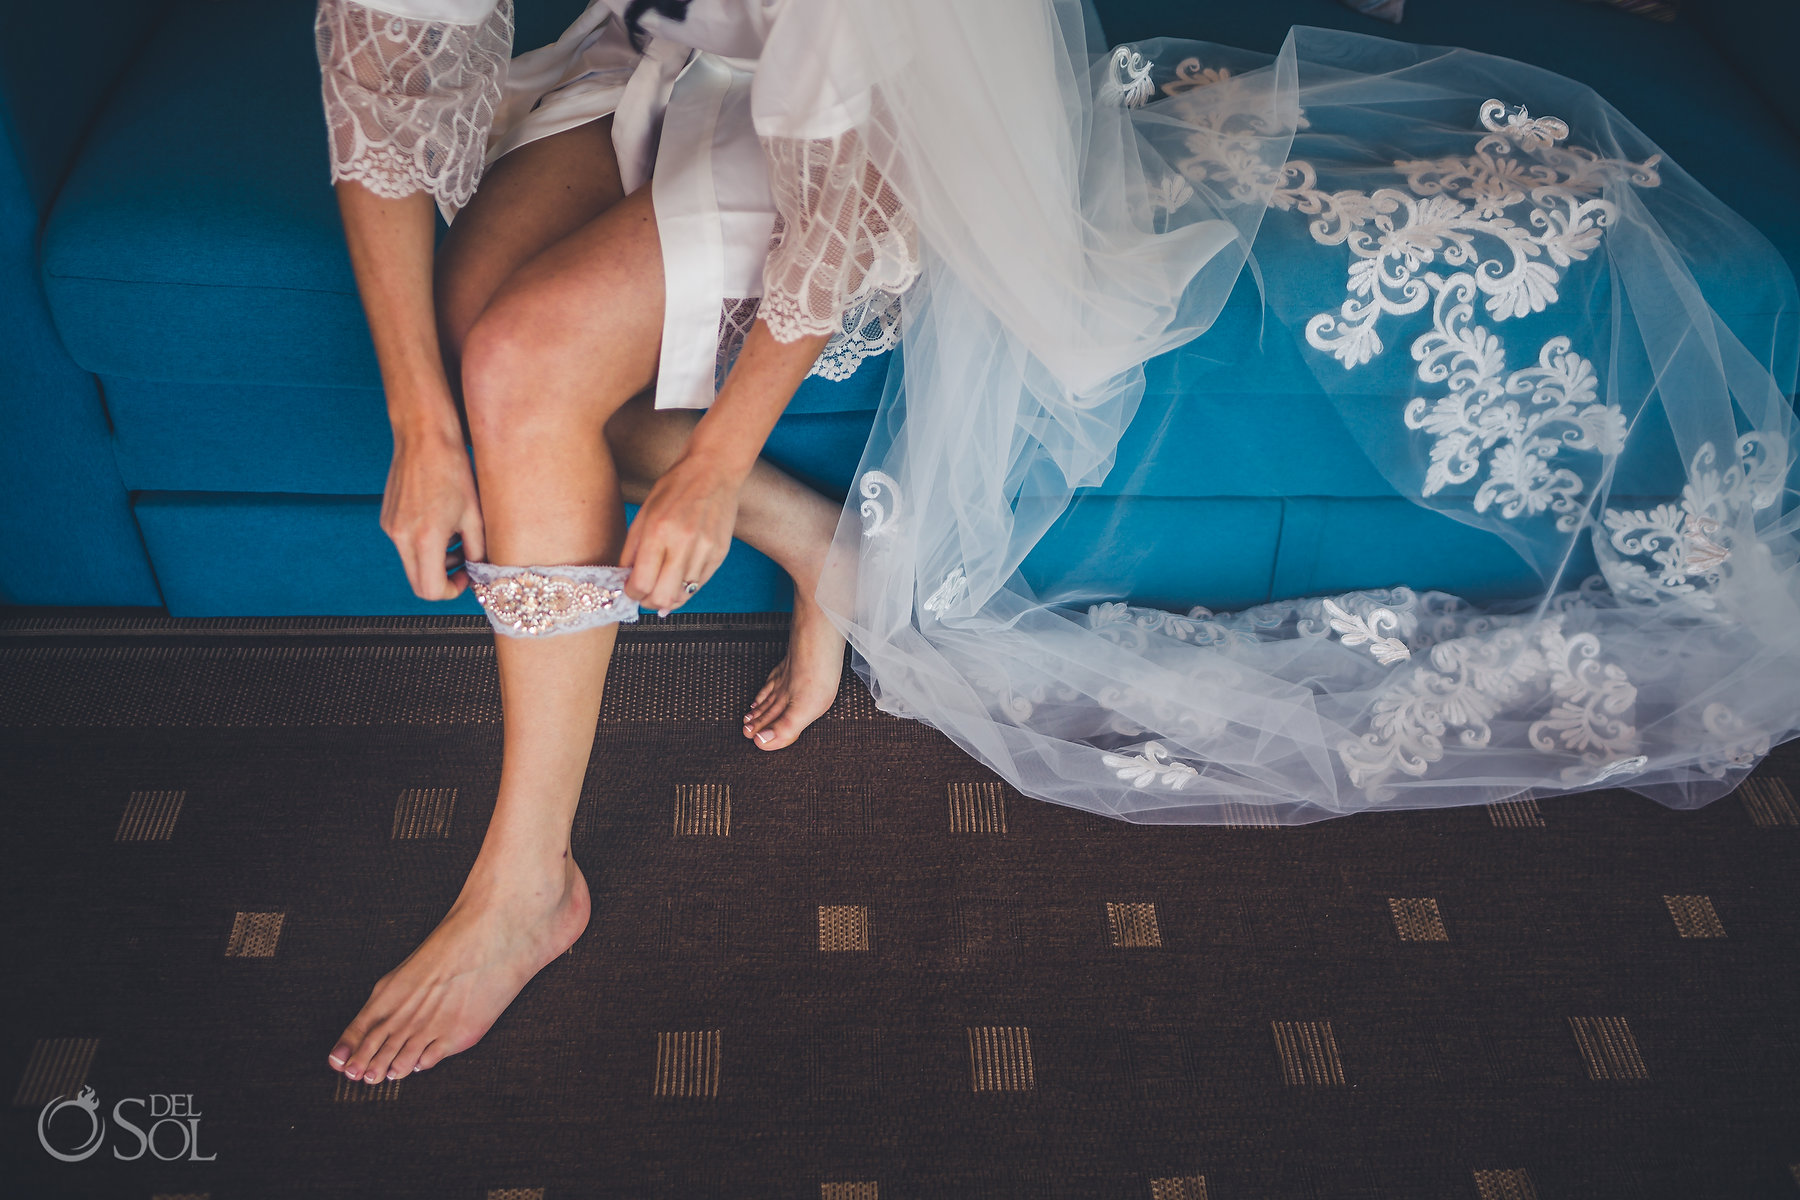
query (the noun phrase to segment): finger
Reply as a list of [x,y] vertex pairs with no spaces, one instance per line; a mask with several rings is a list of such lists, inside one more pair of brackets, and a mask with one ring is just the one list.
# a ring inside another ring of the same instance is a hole
[[394,538],[390,535],[401,563],[409,585],[416,595],[424,598],[421,581],[417,572],[410,542],[400,538]]
[[469,559],[466,539],[459,533],[453,539],[444,556],[444,575],[449,584],[452,596],[461,596],[472,583],[465,568]]
[[658,585],[651,597],[657,601],[659,610],[666,614],[677,610],[691,598],[686,589],[688,582],[703,583],[708,571],[704,568],[709,551],[705,544],[691,541],[685,553],[669,555],[659,576]]
[[[413,557],[424,587],[419,592],[422,598],[435,601],[446,598],[450,594],[450,584],[441,570],[435,569],[447,538],[444,534],[438,534],[428,531],[418,535],[413,544]],[[433,569],[427,570],[425,564],[431,564]]]
[[462,532],[464,557],[469,561],[486,562],[485,535],[484,521],[478,507],[472,505],[465,513]]
[[691,598],[686,589],[687,582],[697,581],[696,574],[697,569],[690,558],[685,557],[667,562],[659,580],[658,587],[653,595],[664,615],[677,611]]
[[624,586],[627,595],[646,607],[654,607],[649,600],[650,594],[656,585],[665,557],[663,548],[656,538],[647,538],[639,546],[629,575]]

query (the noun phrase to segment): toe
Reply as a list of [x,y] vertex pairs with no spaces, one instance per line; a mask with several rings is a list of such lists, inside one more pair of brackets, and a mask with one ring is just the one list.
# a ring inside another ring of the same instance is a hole
[[433,1039],[427,1033],[416,1033],[409,1037],[394,1056],[385,1075],[392,1078],[404,1078],[418,1069],[418,1064],[423,1052]]
[[760,745],[766,745],[772,737],[771,728],[789,706],[787,697],[783,695],[765,707],[751,722],[752,737]]
[[384,1040],[381,1046],[370,1059],[364,1075],[365,1082],[379,1083],[388,1078],[391,1065],[404,1044],[406,1035],[404,1031],[397,1031]]
[[830,708],[830,702],[829,698],[821,705],[815,700],[806,703],[790,700],[779,714],[775,714],[759,733],[757,739],[759,747],[765,750],[781,749],[793,743],[803,731]]
[[809,724],[810,720],[795,710],[794,706],[790,705],[757,737],[758,745],[765,750],[776,750],[790,745]]
[[416,1066],[416,1070],[423,1071],[429,1069],[453,1052],[449,1044],[444,1039],[437,1039],[426,1044],[420,1054]]
[[361,1080],[373,1082],[372,1075],[374,1061],[386,1039],[386,1029],[378,1024],[371,1028],[353,1052],[345,1068],[345,1076],[352,1080]]
[[358,1017],[345,1029],[328,1057],[328,1062],[332,1069],[348,1074],[350,1066],[361,1061],[356,1058],[356,1051],[368,1038],[370,1027],[364,1020],[363,1014],[359,1013]]

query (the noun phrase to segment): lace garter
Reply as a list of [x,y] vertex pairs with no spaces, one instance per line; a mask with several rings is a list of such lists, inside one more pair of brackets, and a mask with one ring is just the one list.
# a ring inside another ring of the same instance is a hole
[[474,593],[496,633],[512,637],[545,636],[576,631],[612,623],[636,622],[639,612],[638,604],[624,593],[623,586],[630,573],[629,568],[603,565],[507,566],[468,560],[465,564]]

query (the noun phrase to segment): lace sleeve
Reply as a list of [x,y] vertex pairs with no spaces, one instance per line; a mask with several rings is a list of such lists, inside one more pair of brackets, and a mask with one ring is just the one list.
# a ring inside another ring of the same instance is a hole
[[900,197],[867,150],[861,135],[853,129],[833,137],[807,139],[763,136],[761,140],[769,162],[772,189],[780,221],[779,237],[766,262],[761,315],[777,340],[789,343],[809,334],[841,333],[844,313],[879,291],[895,294],[905,291],[919,273],[916,229]]
[[421,190],[429,192],[448,216],[468,202],[481,175],[488,134],[501,94],[512,43],[512,0],[500,0],[477,24],[399,15],[353,0],[320,0],[314,25],[330,145],[332,180],[356,180],[380,196],[398,198]]

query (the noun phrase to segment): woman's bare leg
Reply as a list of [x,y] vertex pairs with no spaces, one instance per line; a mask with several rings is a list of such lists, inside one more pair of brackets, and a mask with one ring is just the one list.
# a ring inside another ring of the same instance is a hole
[[[440,251],[436,283],[440,337],[454,387],[464,338],[503,282],[534,256],[616,203],[621,193],[611,139],[610,116],[523,146],[502,157],[487,173],[473,201],[458,218]],[[736,536],[779,564],[793,580],[795,599],[789,650],[746,712],[746,735],[767,751],[786,747],[834,702],[841,675],[844,641],[813,599],[840,508],[766,462],[759,462],[742,490]],[[681,454],[698,416],[688,412],[656,409],[646,393],[629,404],[606,426],[626,499],[636,503]]]
[[[625,535],[619,485],[603,431],[609,416],[651,381],[656,368],[663,313],[661,255],[648,191],[639,191],[581,226],[507,277],[460,344],[463,394],[475,454],[490,562],[515,565],[616,563]],[[536,971],[567,949],[585,928],[589,907],[586,885],[570,854],[570,830],[591,746],[616,626],[541,638],[495,638],[505,722],[502,777],[496,807],[476,862],[454,906],[426,941],[380,981],[332,1054],[348,1077],[377,1081],[427,1067],[476,1043]]]
[[[779,564],[794,582],[793,620],[788,651],[755,698],[745,718],[745,735],[766,751],[784,748],[828,709],[835,699],[842,673],[845,640],[813,599],[836,528],[841,507],[760,458],[742,489],[735,535]],[[605,429],[619,468],[625,500],[640,503],[652,483],[679,458],[699,417],[681,410],[656,410],[649,395],[641,395],[619,410]]]

